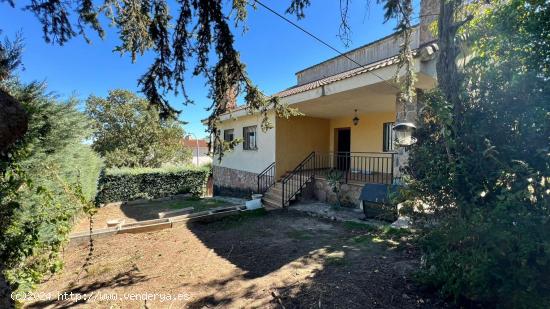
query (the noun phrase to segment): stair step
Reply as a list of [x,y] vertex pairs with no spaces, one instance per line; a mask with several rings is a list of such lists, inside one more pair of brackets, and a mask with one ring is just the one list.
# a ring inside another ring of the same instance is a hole
[[281,199],[277,200],[270,197],[265,197],[261,200],[264,202],[276,205],[280,205],[282,204],[282,200]]
[[281,193],[282,195],[282,186],[277,186],[279,187],[273,186],[266,192],[273,192],[278,194]]
[[262,200],[264,207],[266,210],[279,209],[283,208],[281,202],[282,201],[277,202],[267,198],[262,199]]
[[273,192],[269,192],[269,190],[265,195],[264,193],[264,198],[268,198],[272,200],[281,201],[282,199],[282,194],[277,194]]

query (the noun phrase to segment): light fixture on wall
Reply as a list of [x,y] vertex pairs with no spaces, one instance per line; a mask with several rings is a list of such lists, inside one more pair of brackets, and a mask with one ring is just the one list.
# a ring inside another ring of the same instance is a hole
[[416,130],[416,126],[413,123],[409,122],[401,122],[403,123],[398,123],[393,126],[393,130],[395,134],[395,138],[397,146],[409,146],[415,143],[416,139],[413,135],[414,131]]
[[355,117],[352,119],[354,126],[357,126],[359,122],[359,119],[357,115],[357,109],[355,109]]

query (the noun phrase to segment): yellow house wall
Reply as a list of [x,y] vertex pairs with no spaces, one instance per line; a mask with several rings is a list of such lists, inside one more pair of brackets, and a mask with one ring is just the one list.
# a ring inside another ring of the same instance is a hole
[[330,127],[329,131],[330,137],[330,151],[336,151],[334,138],[335,134],[335,129],[342,128],[351,128],[351,139],[350,152],[382,152],[383,148],[383,123],[388,122],[395,122],[396,117],[394,112],[370,112],[372,113],[358,114],[359,122],[357,126],[354,126],[352,120],[354,116],[341,117],[330,119]]
[[287,119],[281,118],[277,118],[276,127],[276,173],[277,178],[286,172],[291,170],[304,159],[307,155],[313,151],[320,152],[328,152],[330,143],[328,138],[330,133],[330,120],[303,116],[298,116]]
[[[360,120],[357,126],[354,126],[352,121],[353,116],[330,119],[330,137],[329,142],[331,151],[337,151],[335,143],[335,133],[337,128],[350,128],[351,139],[350,148],[350,152],[382,152],[383,148],[383,123],[388,122],[395,122],[395,112],[372,112],[374,113],[360,114],[358,116]],[[378,157],[389,157],[392,155],[374,154],[370,155],[372,158],[366,158],[359,154],[356,155],[352,154],[350,160],[351,170],[358,170],[374,172],[382,172],[387,173],[391,168],[391,161]]]

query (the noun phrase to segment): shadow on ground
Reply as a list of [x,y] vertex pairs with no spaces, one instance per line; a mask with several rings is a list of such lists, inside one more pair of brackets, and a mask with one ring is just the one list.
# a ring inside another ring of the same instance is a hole
[[[248,299],[247,305],[267,307],[296,308],[328,307],[335,308],[439,308],[440,304],[419,294],[409,278],[411,271],[417,266],[415,254],[406,249],[400,250],[392,249],[392,244],[384,244],[385,240],[376,238],[369,229],[310,217],[294,211],[279,211],[266,214],[258,213],[235,217],[212,223],[189,223],[188,228],[207,247],[212,249],[218,255],[238,267],[241,271],[225,278],[219,278],[207,283],[208,287],[218,292],[193,301],[187,305],[191,308],[242,306],[242,299]],[[234,293],[224,293],[230,290],[238,290]],[[234,288],[238,280],[240,289]]]
[[140,273],[138,268],[134,265],[131,269],[125,272],[122,272],[108,279],[100,281],[96,281],[90,284],[70,285],[65,289],[61,298],[52,294],[53,298],[32,303],[24,308],[70,308],[76,306],[81,306],[87,303],[95,303],[97,300],[89,299],[75,299],[77,298],[70,299],[71,292],[76,298],[78,294],[87,298],[91,297],[93,298],[96,292],[102,289],[129,286],[149,280],[148,278]]
[[131,218],[137,221],[150,220],[154,219],[158,219],[158,213],[163,211],[174,210],[170,208],[171,203],[172,204],[176,202],[149,202],[141,204],[129,204],[125,203],[120,206],[120,210],[123,212],[126,217]]

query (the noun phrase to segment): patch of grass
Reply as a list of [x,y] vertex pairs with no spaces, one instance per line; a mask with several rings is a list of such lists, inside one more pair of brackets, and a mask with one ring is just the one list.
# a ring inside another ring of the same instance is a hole
[[356,244],[370,244],[372,241],[372,237],[369,235],[359,235],[351,238],[350,241]]
[[198,212],[208,210],[212,208],[220,207],[225,205],[229,205],[230,203],[211,198],[201,198],[189,197],[182,201],[174,201],[167,204],[166,203],[166,207],[174,210],[189,207],[193,207],[193,212]]
[[268,213],[266,211],[264,208],[252,210],[246,211],[242,211],[238,214],[222,218],[221,220],[213,224],[218,226],[222,229],[230,229],[238,227],[250,221],[250,220],[254,220],[264,216]]
[[327,256],[325,260],[325,264],[328,265],[339,266],[343,266],[347,264],[347,261],[344,256]]
[[307,240],[312,239],[313,235],[309,232],[304,230],[291,230],[286,233],[286,235],[290,238],[298,240]]
[[399,238],[407,236],[409,236],[413,233],[408,229],[394,228],[390,226],[384,226],[381,230],[381,234],[386,237],[393,238]]
[[353,230],[367,231],[371,232],[376,231],[379,229],[368,224],[364,224],[352,221],[345,221],[343,224],[343,225],[346,229]]
[[373,243],[384,244],[391,247],[395,247],[400,245],[400,243],[399,242],[389,238],[373,237],[372,240]]

